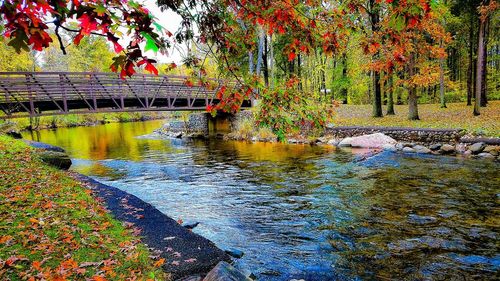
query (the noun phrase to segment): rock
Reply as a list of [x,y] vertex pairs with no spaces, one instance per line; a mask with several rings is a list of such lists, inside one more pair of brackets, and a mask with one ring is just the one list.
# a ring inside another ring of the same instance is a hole
[[381,133],[376,133],[372,134],[366,135],[351,138],[350,143],[351,147],[362,148],[382,148],[384,145],[388,144],[392,144],[394,145],[398,142],[392,138]]
[[451,154],[455,152],[455,147],[451,145],[447,144],[445,144],[441,146],[440,151],[444,154]]
[[288,143],[293,144],[299,143],[298,142],[298,140],[296,139],[290,138],[289,140],[288,138]]
[[485,152],[478,154],[478,157],[486,159],[495,159],[495,156],[489,153],[483,153]]
[[326,137],[320,137],[316,139],[316,143],[327,143],[327,141],[328,141]]
[[395,145],[389,144],[385,144],[382,148],[386,151],[396,152],[398,150]]
[[243,251],[236,249],[232,249],[232,248],[224,251],[226,252],[226,253],[231,256],[235,258],[239,258],[243,257],[244,253]]
[[180,139],[181,137],[182,139],[183,133],[181,132],[175,132],[177,133],[173,133],[172,137]]
[[498,146],[486,146],[483,150],[483,152],[493,154],[491,155],[498,156],[500,153],[500,147]]
[[425,154],[427,154],[431,152],[432,151],[428,148],[424,146],[420,145],[417,145],[412,148],[414,149],[416,153]]
[[435,151],[439,150],[441,148],[442,144],[438,143],[436,144],[434,144],[429,147],[430,150]]
[[481,142],[477,143],[475,143],[468,148],[470,149],[473,154],[477,154],[481,153],[484,149],[485,148],[485,144]]
[[44,162],[60,169],[67,170],[69,169],[72,163],[70,158],[69,157],[66,153],[47,150],[43,150],[45,151],[40,151],[38,154],[42,160]]
[[183,223],[185,224],[181,225],[187,229],[193,229],[199,225],[201,223],[199,222],[195,222],[193,223]]
[[47,151],[51,151],[65,153],[65,151],[63,148],[55,146],[40,142],[32,141],[25,141],[25,143],[34,148],[42,149]]
[[332,139],[328,141],[327,144],[331,145],[336,146],[339,144],[339,141],[335,139]]
[[461,144],[457,144],[455,147],[456,152],[457,152],[461,154],[465,153],[466,150],[467,152],[467,148],[466,144],[464,144],[460,143]]
[[430,216],[421,216],[413,214],[410,214],[408,217],[409,222],[415,224],[421,224],[419,225],[433,223],[437,221],[438,220],[434,217]]
[[351,141],[352,143],[353,138],[348,137],[346,138],[345,138],[341,141],[339,142],[338,146],[341,147],[350,147],[351,145]]
[[7,135],[15,139],[22,139],[22,137],[21,133],[11,130],[13,131],[7,131],[6,134]]
[[397,150],[402,150],[404,148],[404,144],[402,143],[397,143],[395,146]]
[[239,271],[228,263],[223,261],[222,261],[217,264],[217,266],[212,269],[203,280],[204,281],[246,281],[253,280],[245,276]]
[[405,153],[415,153],[416,151],[414,148],[410,147],[405,147],[401,150]]
[[412,143],[402,143],[403,145],[403,147],[412,147],[415,145]]
[[472,151],[468,150],[464,152],[463,155],[463,156],[467,157],[470,157],[472,155]]

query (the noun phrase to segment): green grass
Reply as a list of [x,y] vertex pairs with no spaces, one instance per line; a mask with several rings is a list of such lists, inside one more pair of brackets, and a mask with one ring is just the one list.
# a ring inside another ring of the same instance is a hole
[[0,280],[28,280],[32,277],[63,280],[85,279],[102,280],[123,280],[136,277],[140,280],[164,280],[169,277],[159,268],[155,266],[148,250],[131,231],[109,215],[101,203],[93,198],[90,190],[74,179],[67,173],[45,165],[37,156],[35,151],[22,142],[0,135],[0,218]]
[[35,129],[41,129],[61,127],[90,126],[94,124],[120,122],[128,122],[145,120],[150,119],[161,119],[170,116],[170,113],[166,112],[123,112],[121,113],[103,113],[81,114],[56,115],[50,116],[44,116],[32,119],[30,123],[30,118],[23,118],[11,119],[7,121],[0,121],[0,132],[5,131],[2,127],[14,128],[17,130],[23,130],[31,126]]
[[[407,119],[408,113],[408,105],[395,105],[396,116],[385,116],[382,118],[375,118],[371,117],[372,108],[371,105],[341,105],[337,110],[337,114],[334,118],[334,124],[340,126],[375,126],[398,127],[427,128],[450,128],[465,129],[468,133],[479,136],[500,137],[500,101],[490,101],[487,107],[481,109],[481,116],[473,116],[472,112],[473,108],[462,103],[453,103],[447,104],[448,108],[441,109],[438,104],[422,104],[418,105],[420,120],[416,121],[411,121]],[[386,111],[384,106],[384,112]]]

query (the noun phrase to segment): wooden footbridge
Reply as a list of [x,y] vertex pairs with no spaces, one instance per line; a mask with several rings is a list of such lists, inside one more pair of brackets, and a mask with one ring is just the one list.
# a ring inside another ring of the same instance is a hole
[[[216,94],[221,85],[221,81],[215,80],[210,80],[211,87],[190,84],[187,77],[175,76],[158,76],[143,74],[136,74],[132,78],[122,79],[115,73],[82,73],[60,72],[0,72],[0,109],[5,113],[0,115],[1,119],[25,117],[33,117],[47,115],[94,113],[103,112],[171,111],[199,111],[206,110],[207,106],[217,104]],[[243,107],[250,107],[252,103],[248,100],[243,102]]]

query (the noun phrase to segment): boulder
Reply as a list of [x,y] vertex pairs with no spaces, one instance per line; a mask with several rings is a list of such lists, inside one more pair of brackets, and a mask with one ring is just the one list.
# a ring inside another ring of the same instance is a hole
[[410,147],[405,147],[401,150],[405,153],[415,153],[416,151],[414,148]]
[[199,222],[191,222],[189,223],[183,223],[185,224],[181,225],[187,229],[193,229],[199,225],[201,223]]
[[441,148],[442,144],[438,143],[436,144],[434,144],[429,147],[431,149],[429,150],[435,151],[439,150]]
[[10,130],[12,131],[7,131],[6,134],[7,135],[15,139],[22,139],[22,137],[21,133],[18,132],[18,131]]
[[222,261],[217,264],[217,266],[212,269],[206,276],[203,280],[204,281],[250,281],[251,279],[242,274],[242,273],[228,263],[223,261]]
[[397,143],[395,146],[396,149],[398,150],[402,150],[404,148],[404,144],[402,143]]
[[431,153],[431,150],[428,148],[424,146],[420,145],[417,145],[412,148],[414,149],[416,153],[425,154],[427,154]]
[[63,148],[55,146],[40,142],[32,141],[25,141],[28,145],[34,148],[42,149],[48,151],[58,152],[65,153],[65,151]]
[[332,139],[328,141],[329,146],[330,145],[337,146],[339,143],[339,141],[335,139]]
[[441,146],[440,151],[445,154],[451,154],[455,152],[455,147],[451,145],[447,144],[445,144]]
[[491,155],[498,156],[500,153],[500,147],[498,146],[486,146],[483,150],[483,152],[493,154]]
[[456,145],[455,148],[456,152],[461,154],[465,153],[466,150],[467,152],[467,145],[462,143],[460,143]]
[[72,162],[68,155],[66,154],[67,153],[48,150],[45,150],[38,152],[38,154],[42,160],[44,162],[60,169],[67,170],[69,169],[72,164]]
[[385,144],[382,148],[386,151],[396,152],[398,150],[395,145],[391,144]]
[[470,157],[472,154],[473,153],[469,150],[468,150],[464,152],[463,155],[464,156],[466,157]]
[[489,153],[486,153],[482,152],[484,153],[479,153],[477,156],[481,158],[488,159],[495,159],[495,156]]
[[346,138],[345,138],[341,141],[339,142],[338,146],[341,147],[350,147],[351,145],[351,141],[352,143],[353,138],[348,137]]
[[358,148],[383,148],[384,145],[391,144],[395,145],[398,142],[392,138],[381,133],[375,133],[373,134],[360,136],[351,138],[350,142],[350,146]]
[[226,252],[226,253],[231,256],[235,258],[239,258],[243,257],[244,253],[243,251],[236,249],[232,249],[232,248],[224,251]]
[[478,142],[480,143],[475,143],[469,147],[469,151],[470,149],[473,154],[478,154],[482,152],[486,146],[485,145],[483,142]]

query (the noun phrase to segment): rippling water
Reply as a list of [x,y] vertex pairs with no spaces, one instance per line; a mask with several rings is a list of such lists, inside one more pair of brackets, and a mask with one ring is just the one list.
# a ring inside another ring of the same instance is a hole
[[162,120],[138,123],[110,124],[87,128],[74,128],[40,132],[31,138],[66,148],[74,161],[73,169],[138,196],[174,219],[202,222],[194,231],[212,240],[222,249],[235,248],[246,253],[236,266],[253,273],[262,280],[288,280],[292,279],[319,280],[423,280],[475,280],[498,279],[500,269],[499,236],[500,214],[500,164],[489,161],[467,160],[450,157],[421,156],[384,153],[365,159],[361,151],[346,151],[320,146],[227,142],[219,140],[189,142],[178,140],[165,140],[137,137],[148,133],[160,126]]

